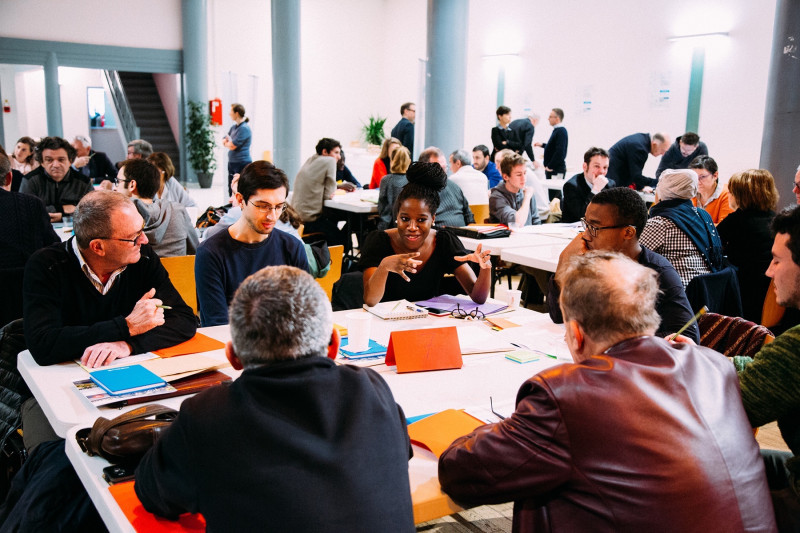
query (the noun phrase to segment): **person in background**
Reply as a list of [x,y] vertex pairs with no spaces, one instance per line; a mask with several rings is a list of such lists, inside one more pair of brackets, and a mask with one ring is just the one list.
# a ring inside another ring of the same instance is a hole
[[656,179],[658,179],[663,171],[667,169],[674,169],[691,168],[690,163],[700,156],[708,156],[708,150],[706,144],[700,141],[700,137],[695,132],[688,132],[678,137],[662,157],[656,172]]
[[526,182],[526,166],[523,158],[516,153],[507,153],[502,159],[500,166],[504,182],[492,189],[489,197],[490,217],[490,223],[513,224],[519,227],[541,224],[537,208],[534,185]]
[[762,309],[770,281],[766,275],[771,259],[772,236],[770,227],[777,207],[779,196],[773,177],[766,169],[750,169],[733,175],[728,182],[728,198],[732,212],[718,224],[717,228],[724,252],[728,259],[737,269],[744,318],[757,323],[761,323]]
[[147,160],[135,159],[122,162],[116,181],[114,190],[132,198],[137,210],[144,220],[144,231],[148,241],[159,257],[195,255],[199,243],[194,224],[183,206],[176,202],[154,199],[161,182],[158,168]]
[[37,145],[35,153],[40,166],[26,176],[21,185],[20,192],[38,197],[43,201],[52,221],[57,222],[62,221],[63,216],[71,216],[81,198],[93,189],[86,179],[70,166],[75,158],[75,150],[65,139],[58,137],[46,137]]
[[11,191],[12,173],[10,159],[4,154],[0,154],[0,271],[3,281],[0,285],[0,327],[23,316],[22,285],[24,266],[31,255],[37,250],[61,241],[54,230],[44,205],[39,198]]
[[710,214],[714,224],[718,224],[733,211],[729,200],[728,189],[719,182],[718,167],[714,159],[706,155],[701,155],[691,161],[688,167],[696,172],[698,177],[698,189],[697,196],[692,199],[692,205],[702,207]]
[[[372,232],[368,235],[362,248],[360,266],[363,271],[364,303],[372,307],[380,302],[404,299],[411,301],[424,300],[441,294],[440,288],[444,274],[453,273],[466,293],[477,303],[484,303],[489,293],[491,278],[491,260],[489,251],[482,251],[480,244],[472,254],[466,251],[457,236],[446,229],[438,230],[433,229],[439,202],[439,191],[443,190],[447,181],[447,176],[439,164],[415,162],[409,167],[407,172],[408,184],[404,186],[397,199],[395,208],[397,228]],[[478,263],[481,269],[477,278],[468,261]]]
[[628,187],[633,186],[638,190],[642,190],[646,187],[655,188],[658,182],[656,179],[643,176],[642,172],[649,156],[660,157],[670,148],[669,136],[665,133],[656,133],[652,135],[645,133],[635,133],[619,140],[608,150],[610,158],[607,177],[614,180],[618,187]]
[[415,532],[407,463],[412,454],[404,414],[382,377],[371,369],[334,363],[340,341],[325,292],[308,274],[290,266],[267,267],[246,278],[236,292],[229,311],[231,338],[224,351],[233,368],[244,371],[228,386],[214,387],[182,402],[178,418],[143,458],[136,471],[135,492],[146,510],[173,520],[185,512],[203,513],[209,531],[250,531],[268,529],[278,531],[378,531],[411,533]]
[[396,215],[393,211],[396,200],[401,190],[408,182],[406,176],[406,172],[411,163],[411,158],[408,149],[404,147],[399,147],[394,153],[391,160],[391,173],[384,177],[381,181],[378,199],[378,213],[379,217],[377,229],[384,230],[393,227],[396,219]]
[[563,178],[566,172],[566,158],[568,147],[568,134],[566,129],[563,125],[564,113],[562,109],[558,108],[553,108],[550,113],[548,119],[549,123],[553,128],[549,141],[546,143],[536,143],[535,146],[544,148],[543,163],[547,179],[556,178]]
[[410,102],[403,103],[400,110],[402,118],[391,131],[391,137],[398,139],[408,150],[412,157],[414,153],[414,125],[416,113],[416,107],[414,103]]
[[650,208],[649,218],[640,238],[641,244],[669,260],[680,276],[685,288],[693,278],[699,275],[718,271],[723,268],[723,259],[722,245],[711,216],[704,210],[693,206],[691,201],[697,194],[697,173],[690,169],[670,169],[664,171],[659,180],[656,191],[656,203]]
[[473,168],[471,155],[465,149],[459,149],[450,154],[449,158],[451,173],[449,180],[457,184],[462,190],[466,198],[470,205],[487,205],[488,201],[487,178],[483,173]]
[[284,172],[267,161],[256,161],[245,167],[240,176],[235,196],[243,215],[228,228],[204,240],[197,252],[195,272],[200,320],[204,327],[228,323],[228,306],[237,288],[246,277],[266,266],[289,265],[308,270],[308,261],[301,242],[275,227],[285,207],[289,186],[288,180]]
[[160,200],[176,202],[186,207],[196,207],[196,203],[181,184],[174,176],[175,168],[170,157],[165,152],[155,152],[146,159],[151,163],[157,167],[160,173],[161,180],[159,188],[155,198]]
[[234,122],[228,133],[223,139],[223,146],[229,150],[228,155],[228,195],[232,194],[231,183],[234,174],[240,173],[245,166],[252,162],[252,158],[250,152],[252,134],[249,123],[249,118],[245,118],[245,107],[241,104],[236,103],[231,106],[230,117]]
[[478,145],[473,148],[473,152],[474,168],[484,173],[488,181],[488,188],[490,189],[496,186],[502,182],[502,176],[496,165],[490,158],[489,148],[484,145]]
[[[336,174],[337,188],[343,189],[349,192],[356,189],[361,189],[362,186],[352,173],[345,163],[345,153],[343,149],[341,152],[341,157],[337,164]],[[348,184],[352,184],[351,188]]]
[[127,146],[127,152],[126,159],[145,159],[153,153],[153,148],[151,143],[141,139],[136,139],[129,142]]
[[540,164],[535,160],[532,143],[535,132],[535,128],[538,124],[540,118],[538,114],[532,113],[525,117],[511,121],[510,128],[517,136],[521,144],[521,150],[520,155],[527,154],[530,161],[533,164],[534,168],[538,168]]
[[12,170],[17,170],[23,175],[27,174],[38,167],[39,163],[34,156],[34,152],[36,144],[35,140],[28,136],[24,136],[17,140],[14,151],[10,159]]
[[565,223],[577,222],[584,216],[587,207],[595,195],[604,189],[615,187],[615,182],[606,177],[609,165],[609,156],[607,151],[602,148],[593,147],[586,151],[584,155],[583,172],[572,177],[562,186],[563,198],[561,203],[562,217],[561,221]]
[[117,170],[115,166],[104,152],[99,152],[92,149],[91,140],[83,135],[77,135],[73,140],[72,145],[76,152],[76,157],[72,165],[73,168],[77,170],[92,183],[100,183],[103,181],[111,181],[117,176]]
[[510,127],[511,119],[511,110],[508,106],[501,105],[496,109],[496,114],[498,125],[492,128],[491,133],[491,137],[493,148],[490,159],[494,160],[497,152],[504,149],[509,149],[517,153],[521,153],[523,149],[522,141]]
[[593,251],[575,258],[560,276],[562,289],[560,300],[566,327],[565,341],[574,361],[543,370],[520,386],[514,413],[500,422],[484,425],[456,440],[440,455],[438,477],[443,491],[460,504],[469,506],[514,501],[513,530],[519,532],[545,531],[553,533],[643,531],[720,532],[775,532],[765,468],[743,406],[735,370],[725,357],[707,348],[669,342],[655,335],[660,319],[655,307],[658,294],[657,274],[623,255],[606,251]]
[[796,197],[796,203],[800,205],[800,166],[798,166],[794,179],[793,186],[793,192]]
[[398,139],[391,137],[384,140],[378,157],[374,163],[370,184],[370,189],[379,189],[382,178],[390,172],[391,157],[397,148],[403,145]]

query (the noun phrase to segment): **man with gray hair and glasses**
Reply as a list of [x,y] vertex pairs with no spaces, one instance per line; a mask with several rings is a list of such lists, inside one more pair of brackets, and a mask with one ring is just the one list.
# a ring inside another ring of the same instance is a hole
[[106,153],[93,150],[91,140],[83,135],[76,135],[71,143],[76,152],[76,157],[71,166],[84,176],[97,183],[104,181],[112,182],[116,176],[117,172],[116,168],[108,157]]
[[256,161],[247,165],[241,173],[235,198],[242,211],[241,217],[230,226],[206,239],[197,250],[195,271],[200,319],[203,326],[228,324],[228,306],[239,284],[248,276],[266,266],[289,265],[309,271],[306,252],[301,241],[275,227],[285,207],[289,186],[285,173],[267,161]]
[[[131,201],[120,193],[98,190],[86,194],[75,209],[73,222],[75,235],[66,242],[44,248],[33,254],[26,264],[23,287],[25,335],[30,352],[39,365],[46,365],[79,359],[85,366],[96,367],[106,365],[117,359],[175,345],[191,338],[196,330],[196,320],[192,311],[181,298],[143,232],[143,219]],[[25,440],[28,447],[29,428],[25,427]],[[27,422],[23,406],[23,426]]]
[[459,503],[474,505],[515,501],[513,531],[600,532],[663,530],[689,532],[718,531],[775,531],[764,466],[742,403],[735,369],[724,356],[707,348],[671,343],[654,335],[660,319],[655,307],[658,290],[657,274],[623,255],[606,251],[594,251],[575,257],[559,276],[562,289],[560,301],[566,328],[565,340],[574,362],[545,369],[523,384],[518,393],[515,413],[498,423],[485,425],[452,443],[439,459],[439,479],[443,490]]
[[411,452],[404,414],[383,379],[371,369],[334,363],[340,341],[325,292],[309,274],[290,266],[266,267],[244,280],[233,298],[229,311],[231,338],[224,351],[233,368],[244,371],[230,386],[214,387],[182,402],[178,418],[137,466],[135,490],[144,507],[150,512],[173,519],[186,512],[202,512],[209,531],[364,531],[414,532],[414,524],[407,465]]

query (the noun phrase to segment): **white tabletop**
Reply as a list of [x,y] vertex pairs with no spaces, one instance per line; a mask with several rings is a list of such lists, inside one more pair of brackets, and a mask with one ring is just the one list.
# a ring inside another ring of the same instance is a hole
[[502,238],[490,239],[477,239],[459,236],[460,241],[467,250],[475,250],[478,244],[482,244],[482,250],[490,250],[492,256],[500,256],[504,259],[502,251],[515,248],[545,245],[559,245],[564,246],[579,233],[574,224],[545,224],[533,226],[527,226],[513,231],[511,236]]
[[568,243],[564,242],[563,244],[547,244],[522,247],[504,250],[501,254],[502,260],[529,267],[551,272],[555,272],[558,264],[559,256]]
[[[386,380],[396,400],[408,417],[431,413],[450,408],[466,408],[487,420],[497,420],[489,411],[489,396],[493,398],[494,407],[508,414],[512,411],[516,394],[521,384],[541,370],[561,362],[547,357],[523,365],[505,359],[502,352],[464,355],[462,369],[401,374],[383,364],[382,359],[363,361],[357,364],[371,367]],[[104,459],[87,455],[81,451],[73,436],[80,427],[89,427],[98,416],[113,417],[136,406],[121,409],[95,408],[79,395],[71,383],[86,374],[77,364],[71,363],[39,367],[26,352],[19,356],[18,367],[57,433],[65,437],[67,454],[105,523],[113,531],[133,531],[132,527],[112,497],[102,476],[102,468],[109,465]],[[500,315],[523,325],[494,332],[485,322],[471,322],[445,317],[429,317],[421,319],[398,321],[384,321],[372,315],[370,337],[385,345],[392,331],[434,327],[458,326],[463,352],[481,345],[493,349],[514,342],[558,354],[561,359],[568,360],[568,355],[563,340],[563,326],[553,324],[547,316],[523,309]],[[438,460],[431,452],[415,447],[415,456],[409,463],[409,474],[416,522],[421,522],[461,510],[441,492],[438,480]],[[203,333],[219,340],[229,340],[229,331],[227,325],[201,329]],[[346,325],[348,313],[367,313],[363,309],[333,313],[336,324]],[[177,408],[184,397],[158,401]],[[207,353],[213,357],[225,357],[221,350]],[[228,372],[238,374],[229,367]]]
[[377,201],[379,190],[367,190],[359,189],[352,192],[342,194],[338,192],[333,198],[324,202],[324,206],[326,207],[359,214],[364,214],[377,213]]

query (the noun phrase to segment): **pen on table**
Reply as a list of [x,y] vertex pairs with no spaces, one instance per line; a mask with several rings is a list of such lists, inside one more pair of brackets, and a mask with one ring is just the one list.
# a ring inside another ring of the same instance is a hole
[[554,355],[549,354],[540,350],[534,349],[529,347],[525,345],[512,342],[510,342],[510,344],[518,348],[534,352],[545,356],[552,359],[556,359],[558,358]]
[[681,329],[669,338],[670,341],[674,339],[685,331],[703,315],[708,312],[708,307],[704,305]]
[[408,310],[415,311],[415,312],[420,313],[424,312],[424,310],[418,307],[407,305],[406,307]]
[[156,305],[157,308],[159,308],[167,310],[171,310],[172,308],[171,306],[165,305]]

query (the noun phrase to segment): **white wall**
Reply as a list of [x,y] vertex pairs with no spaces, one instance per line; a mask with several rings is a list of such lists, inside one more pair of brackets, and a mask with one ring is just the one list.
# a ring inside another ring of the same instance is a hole
[[[495,121],[497,60],[484,57],[497,53],[518,54],[508,59],[505,102],[518,118],[528,106],[544,117],[534,140],[546,141],[551,131],[545,119],[551,107],[563,107],[571,142],[567,162],[570,172],[579,170],[583,152],[593,144],[608,148],[621,137],[639,131],[666,131],[674,137],[684,132],[691,60],[691,43],[666,41],[671,35],[729,30],[730,35],[707,49],[699,133],[720,165],[723,179],[736,170],[758,166],[775,2],[742,0],[675,1],[665,6],[635,0],[538,2],[507,0],[501,3],[470,0],[470,9],[464,147],[490,143],[489,132]],[[371,113],[388,117],[386,134],[398,119],[399,104],[411,99],[424,111],[424,102],[420,102],[420,59],[426,56],[427,0],[301,1],[302,84],[301,157],[311,154],[319,137],[334,136],[346,146],[360,139],[360,127]],[[220,135],[230,126],[227,114],[231,101],[240,101],[247,109],[253,132],[253,156],[273,147],[270,0],[209,1],[209,95],[222,97],[226,120]],[[0,36],[161,48],[181,48],[180,0],[144,0],[136,5],[88,0],[66,3],[44,0],[40,2],[7,2],[0,25]],[[44,8],[60,24],[18,24],[13,21],[37,19]],[[660,107],[654,103],[658,88],[670,88],[671,102]],[[591,110],[582,110],[586,95],[591,96]],[[658,161],[652,158],[645,169],[653,173]],[[220,149],[220,167],[225,167],[224,153]]]

